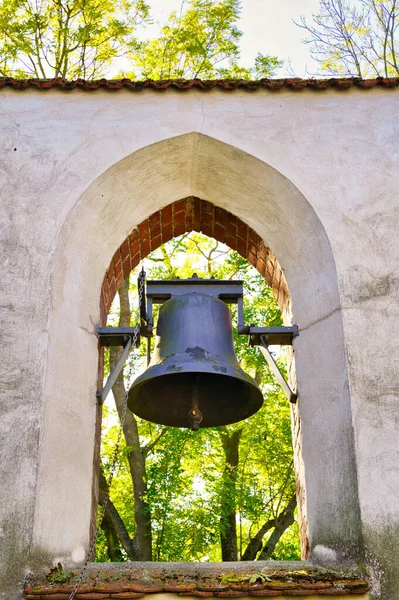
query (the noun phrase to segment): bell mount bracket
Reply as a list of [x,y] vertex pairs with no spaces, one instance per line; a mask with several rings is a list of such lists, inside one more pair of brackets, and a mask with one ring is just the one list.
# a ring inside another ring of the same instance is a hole
[[[145,281],[145,274],[143,270],[139,273],[138,288],[142,285],[143,292],[140,299],[140,333],[137,337],[136,344],[137,349],[140,343],[140,336],[148,338],[152,337],[154,325],[152,311],[153,304],[162,304],[174,296],[190,293],[202,293],[215,296],[227,304],[237,304],[238,322],[238,334],[249,336],[249,344],[253,347],[258,345],[270,368],[290,402],[295,404],[298,396],[290,387],[269,349],[269,345],[292,345],[293,339],[299,335],[298,326],[257,327],[253,325],[247,326],[244,321],[243,294],[243,281],[203,279],[194,274],[190,279],[160,280]],[[103,404],[109,392],[117,379],[132,348],[135,334],[137,328],[125,327],[97,327],[95,332],[101,347],[123,346],[123,350],[103,389],[96,394],[99,404]]]
[[269,349],[269,345],[292,345],[294,337],[299,336],[299,331],[296,325],[288,327],[281,326],[260,328],[262,327],[249,326],[249,343],[251,347],[258,346],[266,360],[270,369],[287,397],[292,404],[296,403],[298,396],[291,388],[284,375],[278,366],[272,354]]
[[139,303],[140,321],[140,325],[133,327],[96,327],[95,332],[101,347],[123,346],[123,350],[118,360],[110,374],[107,381],[102,390],[96,393],[98,404],[102,405],[112,388],[122,370],[135,341],[135,347],[139,349],[141,336],[149,338],[152,334],[152,327],[149,327],[149,320],[147,314],[147,308],[145,288],[145,272],[143,267],[138,276]]

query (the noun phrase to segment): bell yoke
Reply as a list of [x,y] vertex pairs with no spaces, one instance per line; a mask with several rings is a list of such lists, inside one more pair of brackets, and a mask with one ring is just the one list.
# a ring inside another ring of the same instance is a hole
[[[259,345],[272,369],[290,400],[294,403],[296,396],[283,377],[268,349],[269,345],[291,344],[293,338],[298,332],[297,327],[263,327],[245,326],[243,316],[243,281],[203,280],[194,275],[191,279],[166,281],[148,281],[146,294],[142,295],[140,306],[141,321],[140,334],[150,339],[153,329],[152,304],[162,304],[159,313],[155,346],[151,360],[146,371],[134,380],[128,394],[128,407],[134,414],[149,421],[175,427],[189,427],[193,429],[231,424],[245,419],[257,412],[263,404],[263,395],[254,379],[241,369],[234,350],[231,315],[227,304],[238,304],[238,333],[248,335],[251,345]],[[131,346],[131,328],[100,328],[96,331],[102,345],[123,345],[128,354],[127,345]],[[144,271],[139,276],[139,287],[143,288]],[[104,398],[108,382],[103,391],[98,394],[102,402]]]

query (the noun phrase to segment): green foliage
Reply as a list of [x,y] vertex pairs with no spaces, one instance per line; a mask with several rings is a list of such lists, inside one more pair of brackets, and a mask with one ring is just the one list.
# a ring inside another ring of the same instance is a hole
[[47,78],[53,77],[94,79],[103,76],[113,58],[121,55],[128,43],[131,48],[138,45],[134,34],[138,25],[148,20],[149,6],[142,0],[1,0],[0,7],[0,75],[7,76]]
[[151,22],[149,4],[144,0],[0,0],[0,76],[48,78],[52,77],[97,79],[107,74],[110,68],[117,68],[117,58],[124,56],[130,59],[132,67],[118,77],[162,79],[173,78],[215,77],[252,78],[271,77],[281,64],[275,56],[258,54],[253,68],[249,69],[238,65],[240,50],[239,45],[242,34],[237,27],[241,6],[240,0],[183,0],[180,13],[172,12],[166,24],[155,39],[142,41],[144,27]]
[[180,78],[187,79],[195,78],[210,79],[217,77],[224,78],[241,78],[245,79],[270,77],[281,64],[276,57],[258,54],[253,69],[238,66],[240,54],[239,44],[242,33],[238,29],[236,24],[240,16],[241,4],[240,0],[191,0],[183,4],[180,13],[172,12],[167,23],[162,29],[159,37],[144,44],[141,53],[132,52],[132,62],[138,67],[141,78],[158,79]]
[[[163,427],[137,418],[141,448],[152,447],[146,458],[147,500],[150,506],[153,536],[153,559],[161,561],[221,561],[220,538],[221,517],[226,509],[226,502],[232,502],[236,506],[239,556],[243,554],[251,538],[265,522],[276,517],[287,504],[295,489],[291,440],[290,405],[274,380],[258,350],[249,347],[247,337],[235,334],[235,348],[242,367],[259,381],[265,396],[264,406],[259,412],[245,421],[225,428],[229,433],[242,428],[239,450],[240,456],[236,484],[226,488],[226,480],[222,476],[226,463],[219,428],[202,429],[196,432],[186,429]],[[146,259],[145,264],[148,279],[190,278],[195,271],[199,277],[226,279],[243,279],[245,288],[245,323],[277,325],[281,323],[281,315],[272,292],[261,275],[242,257],[216,241],[199,234],[193,233],[181,236],[155,251]],[[127,458],[130,449],[122,445],[121,458],[111,492],[111,498],[118,510],[132,539],[135,531],[132,485]],[[118,421],[116,411],[105,407],[102,452],[102,462],[106,478],[117,434]],[[298,526],[295,524],[288,529],[275,548],[272,559],[300,559]],[[140,351],[133,356],[136,375],[145,368],[146,349],[144,339]],[[136,273],[131,278],[131,289],[133,313],[132,322],[138,319]],[[100,534],[97,545],[97,560],[108,560],[104,537]],[[116,325],[118,307],[116,302],[107,322]],[[278,354],[276,358],[284,369],[284,355]],[[233,325],[237,319],[233,312]]]
[[51,583],[63,583],[69,581],[74,574],[72,573],[67,573],[64,571],[61,563],[58,563],[56,567],[52,568],[47,576],[48,581]]

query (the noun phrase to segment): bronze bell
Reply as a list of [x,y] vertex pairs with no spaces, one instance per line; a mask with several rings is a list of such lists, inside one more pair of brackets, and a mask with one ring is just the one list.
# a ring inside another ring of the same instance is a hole
[[211,295],[193,292],[171,297],[160,307],[155,348],[148,369],[134,381],[129,391],[128,407],[138,416],[155,423],[179,427],[190,427],[194,429],[231,424],[247,418],[259,410],[263,402],[263,396],[255,380],[244,372],[239,365],[234,349],[230,311],[224,302]]

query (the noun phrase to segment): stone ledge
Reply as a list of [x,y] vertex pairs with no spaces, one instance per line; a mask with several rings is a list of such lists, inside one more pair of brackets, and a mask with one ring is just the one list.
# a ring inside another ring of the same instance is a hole
[[[161,598],[177,596],[236,598],[263,597],[278,597],[282,598],[296,596],[309,597],[317,595],[340,596],[357,594],[362,595],[369,593],[369,584],[355,574],[342,570],[325,569],[306,562],[257,562],[223,563],[97,563],[90,564],[84,574],[83,579],[75,598],[79,600],[106,600],[120,598],[132,599],[141,598],[147,594],[157,594]],[[25,587],[24,596],[26,600],[68,600],[71,593],[79,577],[79,570],[59,570],[54,569],[45,577],[31,578],[30,584]]]

